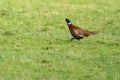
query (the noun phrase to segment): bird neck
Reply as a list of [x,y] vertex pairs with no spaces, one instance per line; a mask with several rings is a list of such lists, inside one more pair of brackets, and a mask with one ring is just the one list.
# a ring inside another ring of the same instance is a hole
[[69,22],[67,24],[68,26],[72,24],[73,23]]

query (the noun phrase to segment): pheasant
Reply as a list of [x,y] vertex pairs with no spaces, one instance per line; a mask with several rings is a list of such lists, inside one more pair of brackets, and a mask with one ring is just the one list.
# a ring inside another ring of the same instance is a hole
[[71,19],[66,18],[65,21],[66,21],[72,36],[74,37],[72,39],[71,37],[71,42],[74,38],[75,39],[79,40],[85,38],[83,37],[87,37],[91,35],[95,35],[96,33],[97,32],[93,32],[85,30],[84,30],[77,26],[72,24],[70,20]]

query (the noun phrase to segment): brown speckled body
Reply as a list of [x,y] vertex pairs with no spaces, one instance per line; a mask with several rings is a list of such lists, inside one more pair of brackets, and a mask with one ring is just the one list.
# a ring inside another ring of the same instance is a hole
[[70,40],[76,39],[79,40],[85,37],[89,37],[88,36],[96,34],[96,32],[92,32],[85,30],[84,30],[79,27],[72,24],[69,19],[66,18],[65,20],[67,23],[72,36],[75,37]]

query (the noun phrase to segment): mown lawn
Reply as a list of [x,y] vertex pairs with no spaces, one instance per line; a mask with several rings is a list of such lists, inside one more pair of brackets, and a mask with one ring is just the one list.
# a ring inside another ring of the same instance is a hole
[[[120,80],[120,0],[0,0],[0,80]],[[99,31],[99,34],[85,38],[80,41],[75,40],[71,42],[70,40],[72,37],[64,20],[66,18],[70,18],[74,25],[78,25],[82,28],[92,31]]]

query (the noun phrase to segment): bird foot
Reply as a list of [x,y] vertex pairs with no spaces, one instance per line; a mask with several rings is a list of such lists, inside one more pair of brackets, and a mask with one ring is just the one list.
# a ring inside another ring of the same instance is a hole
[[71,38],[71,41],[74,39],[76,38]]

